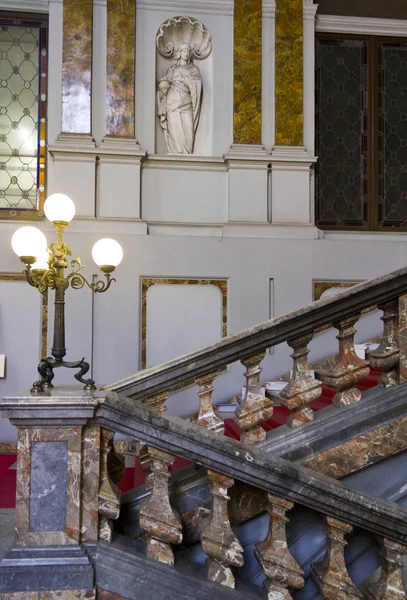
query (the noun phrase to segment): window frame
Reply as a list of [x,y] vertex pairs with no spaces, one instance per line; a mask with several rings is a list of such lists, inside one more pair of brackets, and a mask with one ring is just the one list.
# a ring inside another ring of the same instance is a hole
[[[319,39],[330,40],[352,40],[365,42],[367,47],[367,215],[366,224],[358,226],[344,224],[338,225],[318,222],[318,207],[317,186],[315,186],[315,226],[324,231],[348,231],[376,233],[381,232],[392,232],[396,233],[407,232],[407,224],[403,226],[394,225],[390,226],[381,225],[378,223],[379,211],[378,199],[379,195],[379,120],[379,59],[380,43],[393,43],[407,45],[407,37],[397,36],[392,35],[388,36],[372,34],[363,34],[339,32],[329,32],[317,31],[315,37],[315,46]],[[315,85],[315,122],[317,122],[318,95]],[[315,132],[315,142],[318,156],[319,141],[317,137],[317,126]],[[315,175],[317,181],[318,173],[318,161]]]
[[[47,147],[48,111],[48,86],[49,46],[49,18],[47,13],[37,13],[0,10],[0,25],[11,25],[19,23],[24,26],[30,27],[34,26],[39,28],[40,32],[39,60],[38,113],[38,134],[45,142],[45,146],[38,145],[40,152],[37,162],[37,171],[36,184],[38,197],[36,209],[24,209],[0,208],[0,221],[17,220],[44,220],[43,208],[46,197],[48,152]],[[42,94],[45,94],[45,100],[42,100]],[[45,123],[41,122],[41,118],[45,118]],[[40,168],[40,163],[44,165],[43,169]],[[46,52],[44,56],[42,52],[45,48]],[[45,78],[41,75],[45,72]]]

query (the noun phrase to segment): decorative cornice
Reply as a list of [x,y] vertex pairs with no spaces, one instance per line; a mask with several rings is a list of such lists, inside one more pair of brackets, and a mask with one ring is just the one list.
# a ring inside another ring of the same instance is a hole
[[232,16],[234,7],[234,0],[207,0],[170,0],[167,2],[164,0],[137,0],[137,10],[163,10],[169,13],[180,14],[183,12],[189,13],[193,12],[203,14],[220,14]]
[[[48,0],[0,0],[0,10],[4,10],[13,11],[11,10],[19,11],[47,13],[49,12],[49,4]],[[49,1],[57,1],[62,4],[62,0],[51,0]]]
[[271,153],[271,163],[282,163],[289,164],[302,163],[311,164],[316,162],[317,158],[313,156],[308,153],[305,147],[299,146],[275,146]]
[[262,5],[262,16],[268,18],[275,18],[276,8],[276,0],[263,0]]
[[407,20],[385,19],[330,15],[318,14],[316,20],[316,31],[330,33],[344,33],[370,35],[403,36],[407,38]]

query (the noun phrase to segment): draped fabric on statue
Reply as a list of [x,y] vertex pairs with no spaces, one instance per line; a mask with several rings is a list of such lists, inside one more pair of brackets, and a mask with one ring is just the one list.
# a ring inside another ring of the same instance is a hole
[[169,153],[182,153],[191,154],[193,151],[194,139],[199,119],[201,99],[201,77],[199,69],[190,61],[187,65],[176,64],[169,68],[164,79],[160,82],[162,86],[167,81],[168,89],[167,93],[158,92],[158,115],[163,128]]

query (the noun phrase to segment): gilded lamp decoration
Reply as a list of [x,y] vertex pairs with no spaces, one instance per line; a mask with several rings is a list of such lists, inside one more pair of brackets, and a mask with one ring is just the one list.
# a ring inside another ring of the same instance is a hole
[[63,194],[53,194],[46,201],[44,207],[45,214],[57,232],[57,241],[47,246],[46,236],[37,227],[27,226],[17,229],[12,238],[12,248],[25,265],[25,275],[28,283],[44,294],[50,289],[55,290],[54,336],[51,357],[42,358],[38,366],[38,371],[41,378],[34,382],[31,393],[42,393],[47,388],[53,388],[54,368],[65,367],[80,370],[74,376],[76,380],[84,384],[86,390],[96,389],[94,380],[83,378],[89,370],[89,364],[83,359],[71,362],[63,360],[66,354],[65,339],[65,292],[69,286],[75,289],[81,289],[86,285],[94,292],[105,292],[115,280],[111,275],[122,259],[123,253],[121,246],[114,240],[106,238],[96,242],[92,250],[92,257],[104,275],[105,279],[89,282],[82,272],[83,266],[80,257],[70,261],[71,271],[65,275],[71,251],[63,239],[64,230],[75,215],[75,205],[69,197]]

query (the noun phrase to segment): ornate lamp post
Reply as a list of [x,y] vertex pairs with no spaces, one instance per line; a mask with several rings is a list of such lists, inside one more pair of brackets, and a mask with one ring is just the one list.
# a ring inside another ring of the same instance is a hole
[[60,367],[80,369],[74,376],[79,381],[85,384],[84,390],[96,389],[93,379],[84,379],[84,375],[89,371],[89,364],[84,360],[69,362],[63,360],[66,354],[65,339],[65,291],[70,286],[75,289],[81,289],[86,285],[94,292],[105,292],[115,279],[110,276],[122,259],[123,253],[121,246],[114,240],[108,238],[97,241],[92,250],[92,257],[105,276],[105,280],[89,282],[80,270],[83,268],[80,257],[71,261],[72,270],[65,276],[65,270],[68,266],[68,258],[72,252],[63,240],[63,232],[75,215],[75,205],[69,197],[63,194],[53,194],[45,201],[44,210],[46,216],[55,228],[57,233],[57,241],[48,246],[45,236],[39,229],[29,226],[22,227],[15,232],[12,238],[12,248],[26,266],[25,273],[28,283],[44,294],[49,288],[55,290],[55,305],[53,346],[51,350],[52,357],[42,358],[37,368],[42,379],[34,382],[31,393],[35,394],[42,393],[44,389],[53,387],[54,369]]

